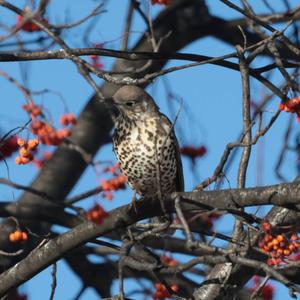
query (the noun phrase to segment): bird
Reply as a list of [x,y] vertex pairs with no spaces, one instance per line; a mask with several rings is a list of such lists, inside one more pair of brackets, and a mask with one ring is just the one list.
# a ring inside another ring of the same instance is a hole
[[[136,193],[145,198],[150,197],[157,197],[163,205],[164,198],[174,192],[181,192],[184,188],[184,183],[181,158],[178,142],[174,130],[174,124],[162,113],[152,97],[140,87],[132,85],[126,85],[118,89],[111,99],[113,104],[119,111],[119,115],[115,120],[115,129],[113,135],[113,149],[120,166],[122,174],[126,176],[128,184]],[[166,218],[162,217],[154,218],[155,222],[161,223],[167,220],[171,222],[170,215],[166,214]]]

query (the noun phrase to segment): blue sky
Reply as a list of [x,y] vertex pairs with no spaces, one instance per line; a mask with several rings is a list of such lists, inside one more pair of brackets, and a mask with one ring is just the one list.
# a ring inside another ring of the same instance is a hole
[[[181,145],[191,144],[196,145],[205,144],[208,150],[207,155],[198,161],[195,167],[195,175],[192,171],[189,159],[183,158],[186,190],[191,190],[195,184],[210,176],[219,161],[227,143],[235,141],[241,130],[241,82],[239,73],[212,65],[205,65],[169,74],[166,78],[174,94],[184,102],[176,127]],[[46,88],[60,93],[65,100],[70,111],[79,114],[87,100],[94,92],[80,75],[73,64],[67,61],[39,61],[22,63],[2,63],[0,67],[21,82],[20,71],[26,69],[28,73],[27,85],[33,90],[38,91]],[[289,118],[288,114],[283,113],[259,146],[253,147],[247,180],[247,187],[257,185],[259,169],[260,185],[277,184],[278,180],[274,174],[274,169]],[[90,36],[92,43],[106,43],[104,47],[118,49],[126,12],[127,1],[111,0]],[[0,112],[0,133],[5,133],[13,127],[23,125],[27,120],[27,116],[21,109],[21,105],[25,103],[23,97],[17,89],[0,76],[0,85],[2,92],[2,108]],[[82,1],[52,0],[47,14],[50,22],[61,23],[67,18],[75,20],[86,15],[98,1]],[[57,276],[58,285],[55,299],[71,299],[80,288],[80,281],[68,268],[65,263],[59,261]],[[233,52],[234,48],[212,38],[205,38],[192,44],[181,51],[213,56],[218,56]],[[49,268],[34,278],[21,289],[33,300],[38,299],[43,295],[46,299],[50,293],[51,277]],[[15,166],[12,160],[8,160],[9,174],[4,164],[0,164],[0,177],[8,177],[18,183],[29,184],[38,172],[32,165]],[[162,111],[171,118],[170,105],[166,99],[164,79],[159,78],[147,89],[159,105]],[[53,93],[35,97],[36,103],[44,103],[53,117],[54,123],[58,124],[57,116],[65,112],[60,97]],[[91,207],[96,199],[108,210],[130,201],[132,193],[129,189],[116,194],[112,203],[98,196],[79,203],[86,208]],[[89,168],[70,194],[74,195],[94,187],[100,182],[93,169]],[[207,1],[211,11],[215,14],[227,19],[240,16],[218,1]],[[63,35],[71,47],[82,47],[81,35],[86,27],[82,26]],[[283,171],[290,182],[296,175],[296,156],[289,153]],[[257,81],[251,79],[251,96],[254,101],[260,101],[261,97],[266,91]],[[0,200],[16,200],[21,193],[1,185]],[[97,155],[96,160],[114,160],[111,145],[105,145]],[[145,27],[137,16],[134,20],[132,39],[129,44],[133,44]],[[224,187],[236,187],[237,165],[236,162],[227,174],[228,182]],[[264,121],[268,120],[276,110],[280,101],[278,98],[274,98],[264,114]],[[7,25],[12,26],[16,17],[5,9],[0,9],[1,18]],[[88,288],[81,299],[97,299],[96,294]],[[226,218],[218,225],[229,232],[231,223],[230,218]],[[277,287],[280,291],[276,299],[288,298],[288,292],[284,287]],[[264,12],[266,8],[252,1],[257,12]],[[112,59],[103,58],[105,69],[109,69]],[[24,1],[9,1],[22,9]],[[180,103],[172,102],[172,111],[178,111]],[[162,7],[152,7],[152,14],[155,15]],[[135,286],[134,282],[129,281],[127,291]],[[275,73],[274,80],[280,82],[279,78]],[[179,64],[172,61],[168,66]],[[21,37],[31,37],[28,33]],[[258,154],[261,159],[258,166]],[[293,125],[298,126],[294,119]],[[28,136],[24,131],[23,136]],[[279,0],[276,5],[280,6]]]

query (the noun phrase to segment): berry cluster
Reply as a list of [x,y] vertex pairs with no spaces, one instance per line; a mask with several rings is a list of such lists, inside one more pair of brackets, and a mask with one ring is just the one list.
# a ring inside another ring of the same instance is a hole
[[[218,220],[221,216],[222,218],[222,214],[211,213],[207,213],[203,212],[204,213],[199,214],[196,216],[197,220],[197,222],[202,229],[204,230],[208,230],[212,229],[217,219]],[[172,222],[176,225],[180,225],[181,223],[180,219],[178,218],[177,218]]]
[[29,114],[30,118],[34,120],[35,119],[39,116],[42,115],[42,107],[35,104],[36,103],[31,102],[31,103],[23,105],[22,108]]
[[[94,68],[98,70],[99,70],[103,69],[104,65],[102,61],[100,56],[96,55],[90,55],[91,63]],[[94,44],[93,47],[96,48],[101,48],[104,46],[101,44]]]
[[[64,128],[56,130],[50,123],[45,120],[43,113],[42,107],[35,104],[32,102],[23,106],[23,109],[28,113],[33,121],[30,128],[31,132],[37,136],[41,143],[50,146],[56,146],[62,143],[65,138],[71,135],[71,131],[70,128]],[[60,122],[63,126],[74,125],[76,124],[76,119],[73,113],[68,113],[61,116]]]
[[57,130],[51,125],[47,122],[45,121],[35,120],[31,125],[31,132],[37,136],[41,142],[42,143],[49,146],[56,146],[62,143],[63,140],[67,137],[71,135],[71,132],[69,128],[65,128]]
[[127,178],[123,175],[121,174],[116,177],[106,180],[102,180],[101,186],[104,192],[105,191],[115,191],[119,189],[125,189],[125,183],[127,182]]
[[46,151],[42,153],[42,157],[38,159],[36,158],[33,159],[32,163],[39,169],[41,169],[44,165],[52,156],[52,152],[50,152]]
[[112,166],[107,167],[102,171],[105,173],[109,173],[113,175],[114,177],[110,179],[102,179],[101,182],[101,187],[103,191],[103,192],[102,196],[108,200],[112,200],[113,196],[112,192],[115,191],[122,189],[125,189],[126,187],[125,183],[127,182],[127,178],[123,175],[122,175],[120,171],[120,167],[119,163],[117,163]]
[[178,263],[179,262],[171,257],[164,255],[160,257],[160,259],[161,263],[165,265],[170,267],[174,267],[177,266]]
[[282,234],[274,234],[272,226],[267,220],[262,225],[263,234],[259,242],[259,246],[264,252],[270,256],[267,262],[270,265],[277,265],[284,262],[284,260],[292,254],[297,253],[300,247],[299,238],[297,234],[293,232],[289,232]]
[[[24,17],[20,15],[17,15],[16,26],[19,26],[21,23],[21,29],[26,32],[36,32],[41,31],[40,27],[33,23],[34,22],[28,21],[24,23]],[[46,19],[42,19],[43,22],[48,23],[48,20]]]
[[[165,285],[164,285],[160,283],[156,283],[158,284],[155,284],[156,291],[154,292],[152,296],[153,300],[163,300],[169,298],[171,298],[171,296]],[[170,286],[170,287],[173,292],[177,292],[178,290],[178,285],[176,284],[174,284]]]
[[181,147],[180,150],[181,154],[186,156],[190,158],[193,162],[196,158],[201,157],[206,154],[207,150],[205,146],[201,145],[203,146],[198,147],[188,146]]
[[5,159],[3,158],[11,156],[14,152],[18,150],[19,146],[18,147],[17,140],[18,140],[17,136],[13,136],[9,138],[0,143],[0,160]]
[[95,206],[86,213],[86,217],[88,220],[93,222],[99,225],[100,225],[103,223],[103,219],[107,217],[109,215],[104,209],[101,205],[97,204]]
[[74,114],[72,113],[68,113],[63,115],[62,115],[60,119],[60,121],[61,125],[66,126],[71,125],[75,125],[77,121]]
[[[260,292],[260,299],[265,300],[272,300],[273,298],[275,289],[273,285],[268,283],[262,287],[262,288]],[[250,293],[252,293],[258,289],[261,284],[261,278],[258,276],[254,276],[251,285],[252,286],[248,289]]]
[[31,139],[27,141],[21,138],[18,138],[17,141],[18,146],[20,147],[19,151],[19,155],[20,156],[16,157],[15,161],[17,165],[23,164],[27,164],[34,159],[34,152],[39,144],[39,140],[37,139]]
[[199,222],[201,222],[201,227],[208,230],[212,229],[214,225],[216,220],[217,220],[222,216],[221,214],[211,213],[203,213],[197,218],[199,218]]
[[9,234],[9,241],[13,243],[26,242],[28,239],[28,234],[25,232],[18,229],[18,230],[15,231]]
[[300,97],[296,97],[288,100],[283,103],[280,103],[279,106],[279,110],[283,110],[286,112],[296,113],[297,115],[297,122],[300,122]]
[[155,4],[166,5],[166,6],[171,4],[171,0],[151,0],[151,4],[154,5]]
[[100,57],[96,55],[90,55],[91,61],[92,66],[96,69],[98,70],[102,70],[104,66],[103,61],[102,63],[101,57]]
[[121,174],[117,176],[110,179],[104,179],[101,181],[101,185],[103,192],[104,190],[103,197],[109,200],[112,200],[113,196],[112,197],[112,192],[121,189],[125,189],[126,187],[125,183],[127,182],[127,178],[123,175]]
[[104,171],[105,173],[109,173],[115,176],[117,176],[120,172],[120,165],[121,164],[117,163],[113,165],[105,168]]

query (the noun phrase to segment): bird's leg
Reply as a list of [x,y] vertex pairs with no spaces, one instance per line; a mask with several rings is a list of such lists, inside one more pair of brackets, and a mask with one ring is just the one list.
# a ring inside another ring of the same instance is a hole
[[132,198],[131,207],[130,205],[130,210],[133,209],[134,209],[135,213],[137,213],[137,210],[136,205],[137,201],[136,194],[138,193],[134,192],[134,194]]

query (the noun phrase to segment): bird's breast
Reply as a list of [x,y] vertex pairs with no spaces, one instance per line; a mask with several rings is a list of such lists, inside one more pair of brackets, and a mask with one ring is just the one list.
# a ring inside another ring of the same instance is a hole
[[176,147],[172,135],[168,132],[162,129],[157,120],[149,119],[142,122],[138,122],[132,126],[123,126],[121,131],[117,128],[114,138],[114,148],[118,160],[119,160],[122,171],[128,178],[128,184],[139,193],[143,195],[153,192],[157,189],[157,181],[160,180],[163,186],[163,190],[172,190],[177,168],[175,159]]

